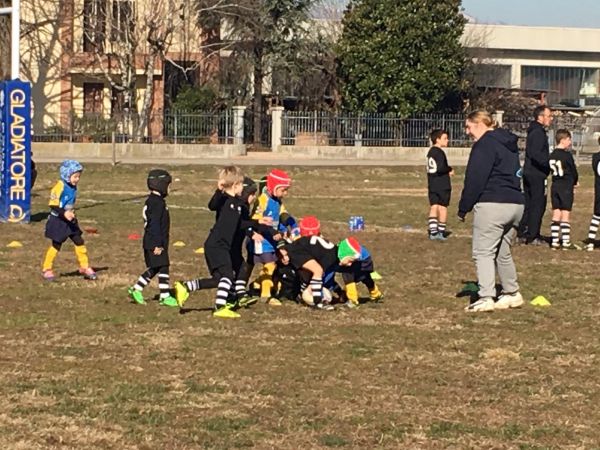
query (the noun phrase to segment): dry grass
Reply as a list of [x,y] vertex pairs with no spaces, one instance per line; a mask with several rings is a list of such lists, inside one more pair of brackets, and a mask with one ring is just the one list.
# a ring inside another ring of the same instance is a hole
[[[427,201],[421,168],[297,168],[292,171],[296,181],[286,204],[295,215],[316,214],[322,219],[324,234],[334,239],[345,237],[348,216],[363,214],[368,229],[357,237],[373,252],[386,296],[385,303],[325,314],[288,304],[276,309],[261,305],[242,311],[242,321],[215,321],[205,309],[211,305],[210,292],[192,296],[187,315],[161,308],[153,301],[144,308],[128,303],[125,291],[143,269],[140,241],[128,241],[127,235],[140,231],[146,168],[89,166],[82,177],[79,219],[98,228],[99,235],[86,235],[92,263],[101,269],[99,282],[89,283],[68,274],[76,268],[73,251],[68,243],[55,264],[62,275],[56,283],[44,284],[38,273],[46,243],[43,236],[44,221],[22,226],[2,225],[0,265],[1,300],[0,334],[3,344],[0,377],[0,449],[43,449],[198,449],[432,448],[559,449],[597,448],[600,441],[597,380],[599,320],[597,304],[597,253],[553,252],[544,248],[514,248],[524,295],[529,299],[543,293],[553,304],[551,308],[517,310],[472,316],[462,312],[466,299],[455,297],[465,282],[474,278],[468,226],[449,221],[455,234],[446,244],[425,240]],[[214,168],[173,169],[175,191],[171,197],[172,241],[183,240],[187,247],[171,249],[173,279],[207,275],[203,257],[193,252],[202,245],[214,216],[204,209],[213,188]],[[573,236],[584,238],[592,205],[591,178],[586,172],[576,199]],[[54,181],[57,166],[42,166],[34,200],[35,218],[44,218],[48,192]],[[461,174],[455,178],[454,206],[460,193]],[[23,242],[21,250],[3,247],[13,239]],[[258,180],[265,169],[250,168],[249,173]]]

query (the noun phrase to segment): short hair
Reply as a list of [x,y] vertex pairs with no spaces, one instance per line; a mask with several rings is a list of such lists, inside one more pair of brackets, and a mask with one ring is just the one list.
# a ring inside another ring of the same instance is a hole
[[556,131],[555,136],[555,144],[559,144],[561,140],[572,137],[572,135],[570,131],[566,129],[560,129]]
[[467,119],[469,122],[478,123],[484,123],[485,126],[490,127],[496,128],[497,124],[490,113],[484,110],[476,110],[467,115]]
[[224,189],[227,189],[238,183],[243,183],[243,172],[239,167],[231,165],[233,166],[224,166],[219,172],[218,177],[221,182]]
[[542,116],[545,111],[551,109],[546,105],[539,105],[534,109],[533,113],[533,117],[535,121],[536,120],[541,116]]
[[443,129],[435,129],[430,132],[430,137],[431,143],[435,145],[435,144],[444,134],[449,136],[449,134],[447,130]]

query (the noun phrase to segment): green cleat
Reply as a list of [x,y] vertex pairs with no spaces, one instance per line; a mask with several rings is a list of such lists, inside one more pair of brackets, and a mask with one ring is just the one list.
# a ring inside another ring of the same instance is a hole
[[258,302],[259,298],[257,297],[252,297],[248,295],[245,295],[240,298],[239,299],[237,303],[239,307],[247,308],[248,307]]
[[130,287],[129,289],[128,287],[128,294],[131,299],[136,303],[141,305],[145,305],[146,303],[144,299],[142,291],[138,290],[134,288]]
[[167,297],[159,300],[159,305],[163,306],[172,307],[178,307],[180,306],[178,302],[174,297],[170,296]]
[[232,306],[230,305],[226,305],[222,307],[217,309],[216,308],[212,315],[215,317],[222,318],[238,318],[242,317],[236,312],[232,310]]
[[188,290],[184,284],[180,282],[175,282],[174,286],[175,294],[175,298],[177,303],[179,307],[183,307],[184,303],[186,302],[190,295]]

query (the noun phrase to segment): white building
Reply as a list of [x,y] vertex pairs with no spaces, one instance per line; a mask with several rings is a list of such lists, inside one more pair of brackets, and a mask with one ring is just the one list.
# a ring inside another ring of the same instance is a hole
[[547,103],[551,105],[580,106],[595,108],[600,107],[600,29],[517,26],[467,23],[463,37],[463,44],[468,48],[471,55],[480,64],[477,79],[479,85],[547,92]]

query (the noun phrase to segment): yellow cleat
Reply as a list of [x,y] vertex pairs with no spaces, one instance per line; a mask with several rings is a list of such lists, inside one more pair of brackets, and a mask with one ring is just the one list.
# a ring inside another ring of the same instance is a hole
[[268,299],[266,303],[271,306],[282,306],[282,302],[279,299],[272,297]]
[[189,292],[185,286],[185,285],[180,282],[175,282],[174,287],[176,300],[179,307],[182,307],[189,297]]
[[378,290],[370,292],[370,301],[375,302],[377,302],[383,299],[384,297],[383,293],[377,289]]
[[231,306],[227,305],[213,311],[213,315],[214,317],[225,318],[239,318],[242,316],[236,312],[231,309]]

